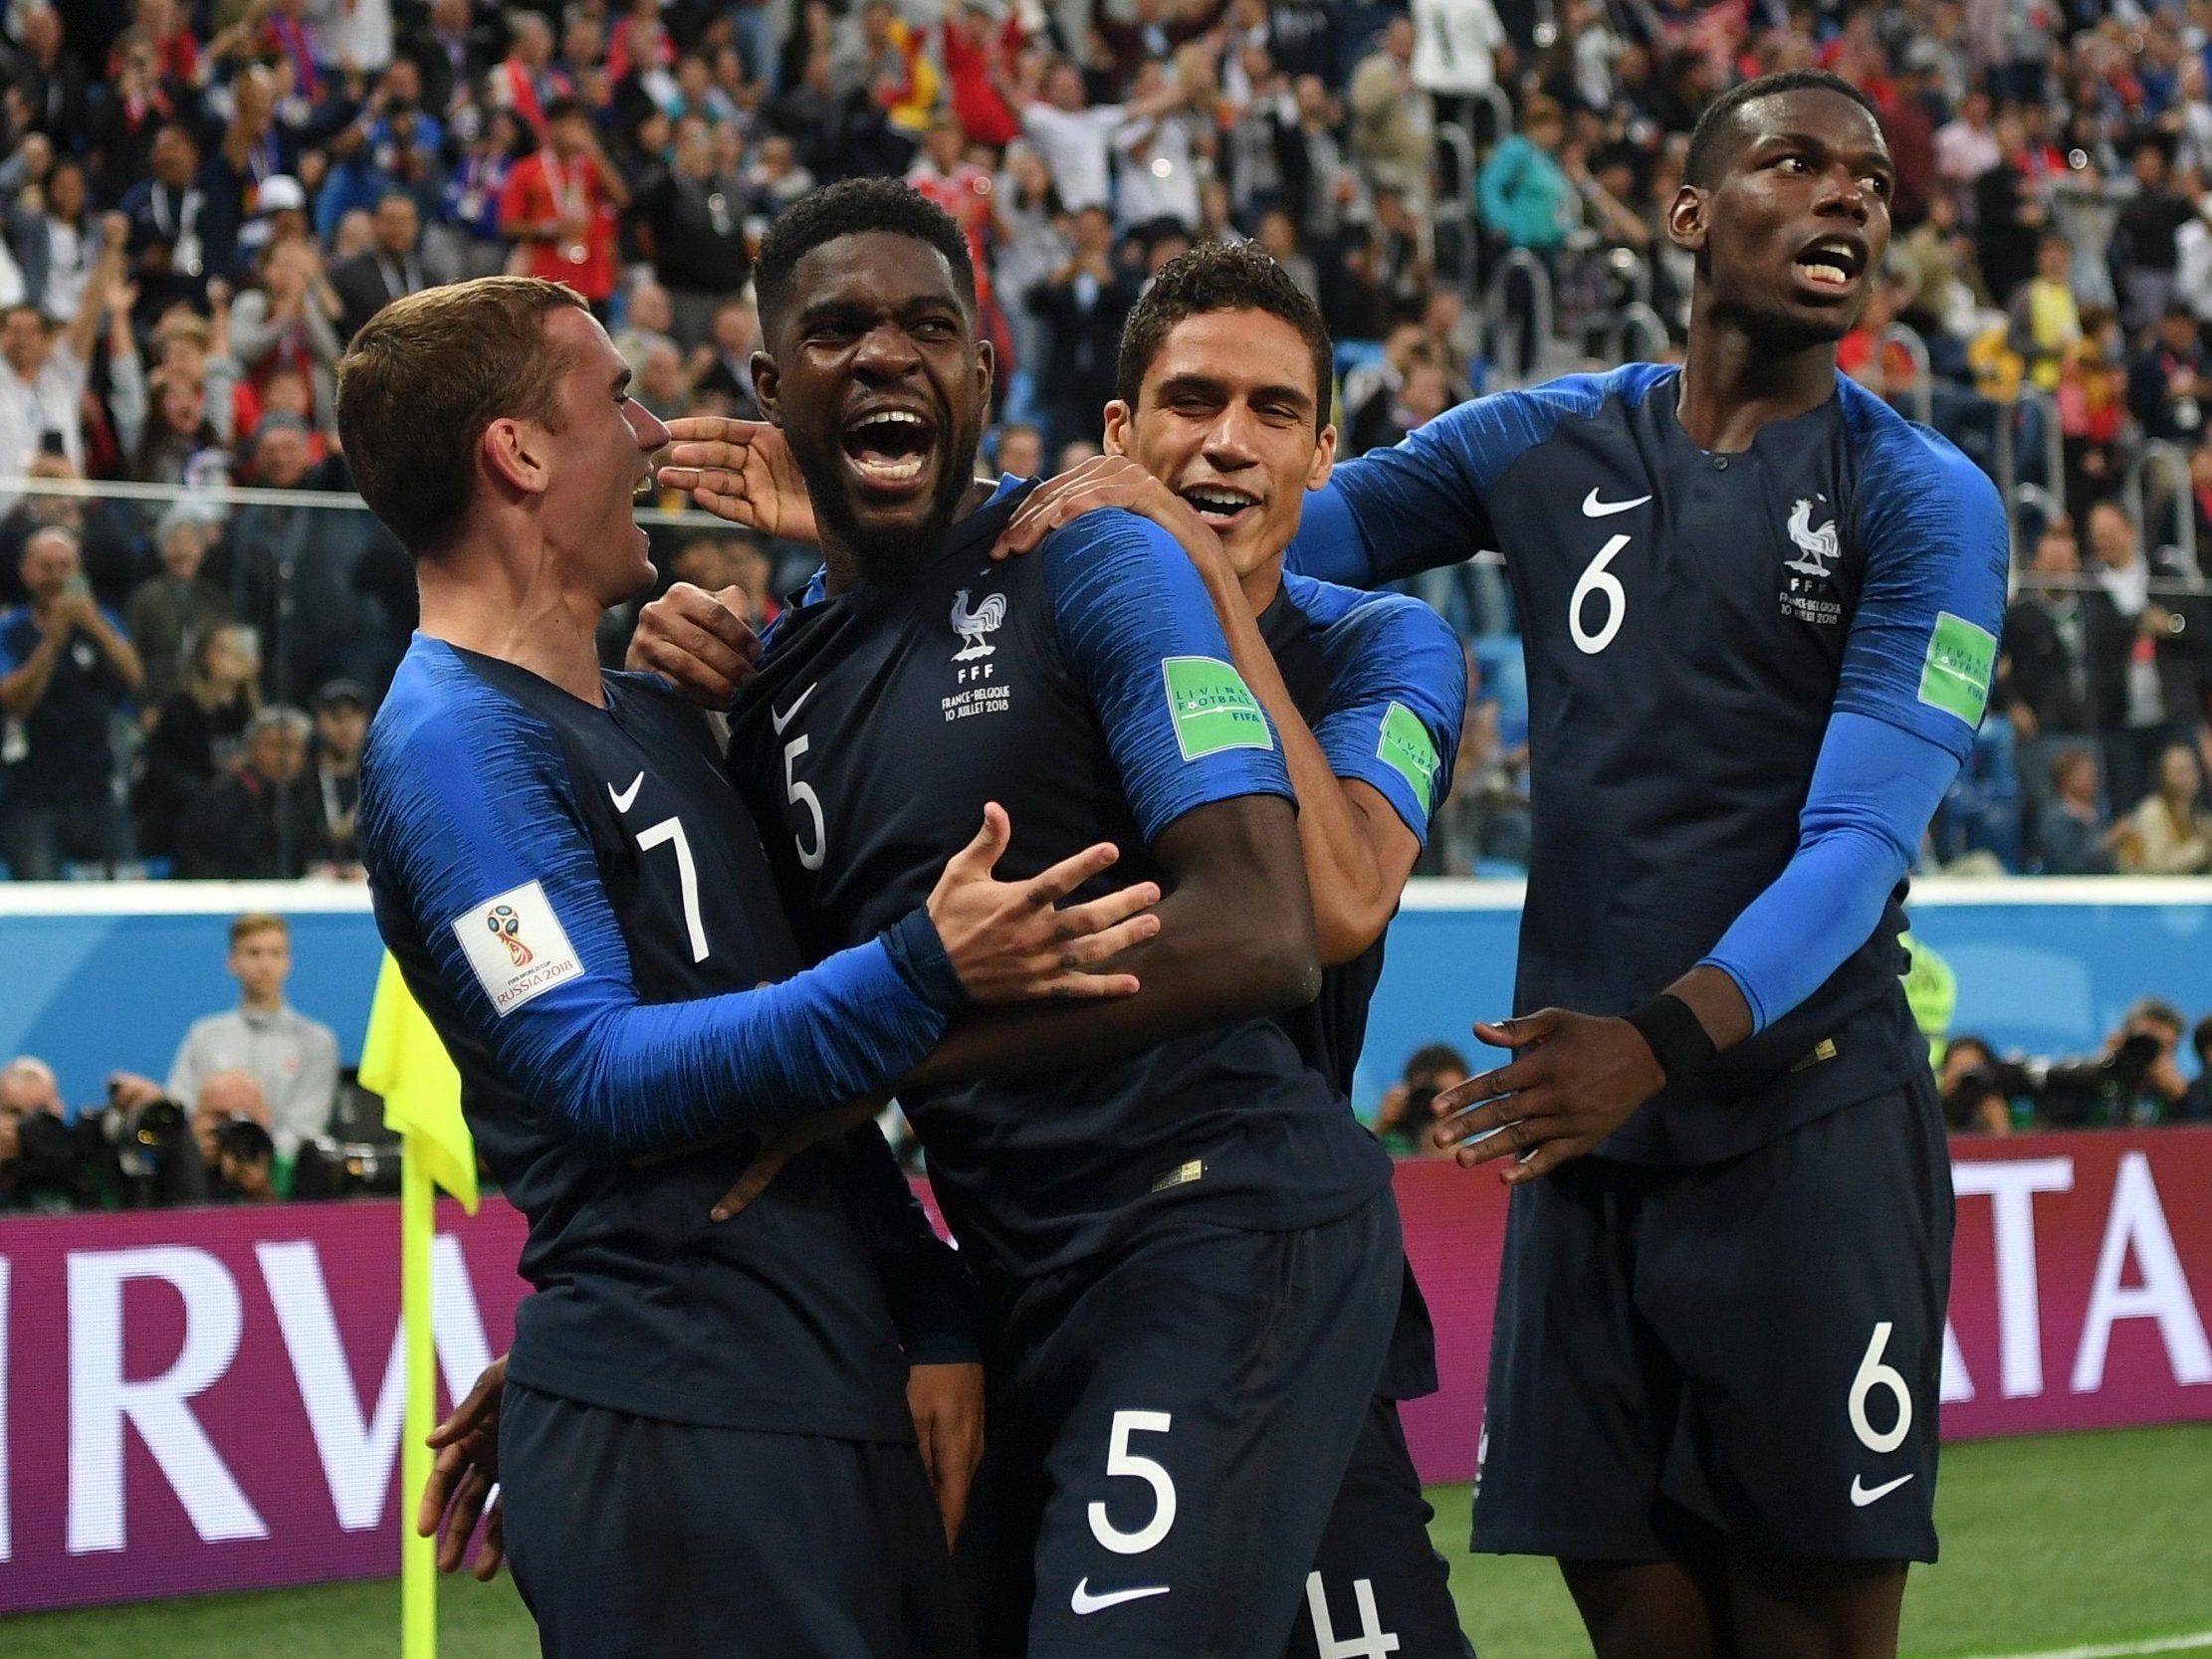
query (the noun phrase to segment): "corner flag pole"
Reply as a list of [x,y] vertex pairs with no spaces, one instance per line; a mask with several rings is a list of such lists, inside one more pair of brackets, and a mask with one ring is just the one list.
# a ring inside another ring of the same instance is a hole
[[400,1492],[402,1659],[435,1659],[437,1640],[435,1539],[417,1536],[413,1517],[431,1473],[433,1454],[426,1441],[436,1422],[436,1371],[431,1303],[431,1248],[435,1224],[435,1186],[416,1133],[403,1136],[401,1165],[401,1239],[402,1307],[406,1367]]

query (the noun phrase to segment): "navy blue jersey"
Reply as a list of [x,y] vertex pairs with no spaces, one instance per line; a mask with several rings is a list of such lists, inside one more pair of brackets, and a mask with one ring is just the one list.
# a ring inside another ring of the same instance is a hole
[[[1531,704],[1533,855],[1521,933],[1516,1012],[1553,1004],[1599,1014],[1625,1014],[1699,961],[1793,859],[1816,760],[1834,715],[1862,716],[1961,757],[1969,750],[1995,661],[2007,556],[2003,511],[1986,479],[1954,448],[1839,375],[1838,396],[1803,417],[1767,426],[1743,454],[1705,453],[1677,424],[1678,370],[1641,364],[1463,404],[1391,449],[1345,464],[1310,510],[1292,560],[1312,572],[1365,585],[1495,548],[1504,551],[1521,611]],[[1899,988],[1902,885],[1823,984],[1726,1054],[1697,1099],[1662,1094],[1600,1149],[1617,1157],[1701,1162],[1739,1152],[1823,1112],[1896,1088],[1926,1062]]]
[[[767,834],[805,943],[824,950],[868,935],[929,892],[947,858],[973,838],[988,800],[1004,804],[1013,830],[1000,879],[1025,878],[1103,838],[1124,854],[1090,894],[1160,874],[1147,846],[1175,819],[1211,801],[1291,790],[1273,728],[1229,663],[1226,643],[1196,572],[1167,532],[1125,512],[1094,513],[1050,536],[1035,555],[993,564],[986,552],[1026,492],[1008,489],[954,528],[942,552],[897,588],[865,584],[829,599],[816,587],[771,631],[759,676],[732,711],[731,765]],[[1156,1210],[1173,1204],[1236,1226],[1303,1227],[1344,1215],[1389,1180],[1389,1160],[1273,1020],[1253,1019],[1167,1042],[1119,1063],[1021,1081],[905,1091],[901,1100],[928,1151],[933,1183],[961,1240],[1001,1273],[1036,1275],[1103,1249]]]
[[[363,760],[359,820],[379,931],[461,1071],[464,1110],[484,1161],[530,1224],[520,1272],[538,1291],[519,1308],[510,1376],[541,1392],[635,1414],[709,1425],[891,1440],[910,1439],[902,1333],[885,1298],[886,1277],[910,1288],[930,1249],[919,1214],[874,1126],[795,1159],[752,1206],[726,1224],[709,1217],[759,1141],[744,1133],[878,1090],[909,1068],[939,1039],[960,994],[924,917],[804,973],[752,822],[727,784],[704,721],[655,677],[607,674],[601,709],[521,668],[417,636],[373,725]],[[948,1334],[909,1327],[917,1349]]]
[[[1467,694],[1464,650],[1451,630],[1428,606],[1399,594],[1362,592],[1285,572],[1281,588],[1257,623],[1293,702],[1338,777],[1366,782],[1385,796],[1410,831],[1425,845],[1432,816],[1448,793]],[[1348,1099],[1364,1041],[1370,1003],[1382,970],[1385,939],[1380,938],[1357,958],[1325,970],[1317,1001],[1279,1017],[1309,1063]]]

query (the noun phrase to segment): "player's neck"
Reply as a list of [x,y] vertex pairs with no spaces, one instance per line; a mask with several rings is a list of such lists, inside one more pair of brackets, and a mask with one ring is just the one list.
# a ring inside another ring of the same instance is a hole
[[556,573],[558,558],[549,547],[532,554],[482,538],[462,543],[443,555],[416,561],[422,634],[520,667],[596,707],[605,703],[596,646],[596,627],[603,610],[595,596],[562,585]]
[[1708,452],[1736,453],[1747,449],[1766,425],[1794,419],[1819,407],[1835,396],[1836,342],[1818,341],[1780,352],[1736,325],[1706,315],[1694,318],[1677,396],[1677,421],[1690,440]]
[[[824,590],[831,596],[842,594],[866,582],[897,582],[936,559],[943,551],[942,541],[920,557],[887,562],[869,560],[825,522],[827,516],[816,510],[816,519],[823,562]],[[963,495],[952,516],[951,524],[958,524],[993,497],[997,487],[995,480],[977,480]]]

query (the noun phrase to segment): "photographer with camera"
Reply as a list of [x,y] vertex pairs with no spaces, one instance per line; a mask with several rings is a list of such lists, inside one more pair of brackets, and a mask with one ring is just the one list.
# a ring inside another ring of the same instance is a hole
[[252,1074],[237,1069],[214,1072],[203,1080],[191,1117],[191,1133],[209,1173],[210,1202],[258,1203],[273,1202],[279,1197],[274,1181],[275,1145],[271,1133],[272,1113],[259,1082]]
[[2014,1101],[2007,1083],[2017,1085],[2023,1107],[2027,1103],[2024,1069],[2016,1063],[2000,1062],[1986,1041],[1975,1034],[1952,1037],[1945,1049],[1938,1079],[1946,1125],[1952,1133],[2003,1136],[2014,1132]]
[[[1979,1037],[1960,1036],[1947,1049],[1941,1077],[1946,1117],[1952,1129],[1965,1132],[2006,1133],[1994,1127],[1997,1112],[2011,1103],[2031,1103],[2033,1127],[2048,1129],[2142,1127],[2183,1120],[2189,1109],[2192,1091],[2175,1058],[2187,1024],[2179,1009],[2163,999],[2148,996],[2133,1004],[2098,1055],[2055,1059],[2016,1056],[2000,1061]],[[2200,1028],[2200,1052],[2211,1035]],[[2014,1118],[2011,1127],[2030,1127]]]
[[1441,1091],[1464,1081],[1469,1074],[1464,1057],[1445,1044],[1431,1044],[1416,1051],[1409,1059],[1401,1082],[1387,1091],[1379,1105],[1374,1132],[1394,1159],[1442,1155],[1431,1137],[1436,1124],[1435,1101]]
[[0,1069],[0,1209],[64,1212],[75,1209],[166,1207],[204,1202],[208,1194],[208,1169],[188,1131],[185,1111],[148,1079],[120,1072],[108,1079],[106,1103],[68,1120],[53,1070],[44,1062],[26,1055]]

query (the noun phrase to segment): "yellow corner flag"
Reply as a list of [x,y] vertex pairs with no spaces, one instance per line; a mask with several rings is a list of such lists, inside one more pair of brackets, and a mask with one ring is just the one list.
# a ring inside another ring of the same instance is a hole
[[414,1512],[431,1473],[432,1455],[425,1442],[436,1420],[436,1368],[432,1312],[432,1245],[435,1229],[435,1186],[442,1186],[474,1214],[479,1200],[473,1140],[461,1112],[459,1076],[438,1034],[409,991],[394,959],[386,952],[381,963],[357,1076],[362,1087],[383,1096],[385,1126],[402,1134],[401,1273],[406,1361],[400,1502],[403,1659],[434,1659],[436,1644],[435,1540],[415,1536]]
[[460,1079],[440,1037],[409,991],[394,958],[385,953],[375,989],[358,1075],[360,1086],[383,1097],[385,1127],[405,1137],[407,1158],[420,1157],[434,1183],[459,1199],[471,1215],[478,1209],[478,1193],[473,1141],[460,1109]]

